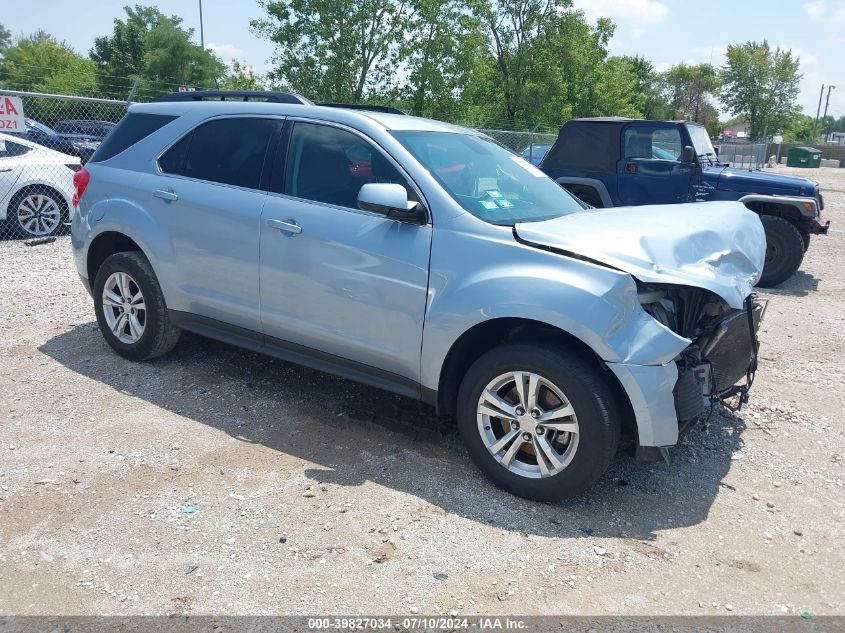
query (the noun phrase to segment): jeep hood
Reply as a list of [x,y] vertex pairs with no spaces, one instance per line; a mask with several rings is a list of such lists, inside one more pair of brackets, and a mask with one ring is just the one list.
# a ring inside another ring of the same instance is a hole
[[766,171],[724,167],[718,177],[716,184],[718,190],[746,193],[770,194],[800,196],[814,196],[816,191],[816,182],[805,178],[765,172]]
[[514,227],[515,235],[522,241],[537,247],[556,250],[562,254],[587,259],[625,272],[645,283],[673,284],[697,287],[709,290],[720,296],[733,308],[742,308],[745,298],[752,290],[762,271],[765,251],[765,234],[758,216],[737,202],[706,202],[669,205],[658,205],[605,209],[576,213],[545,221],[517,223]]

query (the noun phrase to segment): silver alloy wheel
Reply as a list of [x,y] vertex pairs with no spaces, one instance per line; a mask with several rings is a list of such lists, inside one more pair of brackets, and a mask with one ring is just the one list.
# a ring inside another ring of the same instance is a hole
[[18,222],[23,231],[32,236],[37,237],[49,235],[56,231],[61,221],[61,210],[58,204],[51,196],[33,193],[23,198],[18,205],[16,212]]
[[107,325],[115,336],[123,343],[132,344],[138,341],[143,334],[146,322],[146,312],[144,298],[140,288],[132,277],[124,272],[115,272],[108,277],[103,288],[102,298],[103,312]]
[[530,478],[544,478],[556,475],[570,464],[577,450],[579,438],[579,428],[575,410],[561,389],[540,375],[529,372],[515,371],[495,377],[483,390],[477,408],[478,429],[489,452],[500,464],[515,474]]

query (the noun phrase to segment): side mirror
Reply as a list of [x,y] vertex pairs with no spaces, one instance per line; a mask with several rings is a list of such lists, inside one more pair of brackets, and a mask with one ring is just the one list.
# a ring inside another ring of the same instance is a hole
[[720,151],[720,146],[714,146],[714,148],[715,154],[718,159]]
[[684,163],[697,163],[697,155],[693,146],[684,146],[681,155],[681,161]]
[[392,183],[369,183],[362,186],[358,195],[358,205],[360,209],[383,214],[387,217],[399,221],[417,224],[427,224],[427,218],[424,208],[417,202],[409,201],[407,191],[404,186]]

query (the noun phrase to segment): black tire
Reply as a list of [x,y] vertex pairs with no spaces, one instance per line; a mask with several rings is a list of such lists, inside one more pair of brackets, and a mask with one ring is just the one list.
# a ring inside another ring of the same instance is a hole
[[762,287],[773,287],[783,282],[792,276],[798,269],[802,262],[805,249],[804,241],[798,229],[787,220],[776,216],[762,215],[760,218],[764,228],[767,240],[765,265],[758,285]]
[[[53,236],[61,232],[69,216],[67,204],[63,196],[55,190],[45,185],[32,185],[22,189],[13,196],[7,208],[6,216],[8,225],[15,237],[26,239],[35,239]],[[42,220],[35,218],[38,228],[35,233],[24,227],[20,220],[19,207],[22,201],[32,195],[38,195],[50,200],[58,210],[58,220],[52,230],[42,231],[44,224],[37,224]]]
[[804,245],[804,250],[805,255],[810,245],[811,235],[810,229],[805,226],[799,229]]
[[[110,256],[101,265],[96,276],[93,289],[94,305],[97,321],[101,331],[108,344],[120,355],[130,360],[139,361],[147,360],[168,353],[179,340],[180,330],[171,323],[167,310],[165,301],[156,277],[148,260],[140,251],[118,253]],[[146,307],[144,317],[143,332],[135,343],[122,342],[107,324],[103,303],[103,294],[105,285],[110,276],[115,273],[127,273],[141,293]]]
[[[457,412],[458,427],[472,459],[492,482],[508,492],[536,501],[553,501],[576,496],[591,486],[613,461],[619,442],[621,417],[618,404],[605,375],[592,363],[561,349],[538,343],[515,343],[501,346],[483,355],[470,367],[459,389]],[[556,474],[540,478],[531,478],[513,472],[494,458],[482,438],[477,409],[481,395],[490,382],[500,375],[514,371],[533,372],[550,381],[563,392],[575,411],[579,427],[577,447],[569,464]]]

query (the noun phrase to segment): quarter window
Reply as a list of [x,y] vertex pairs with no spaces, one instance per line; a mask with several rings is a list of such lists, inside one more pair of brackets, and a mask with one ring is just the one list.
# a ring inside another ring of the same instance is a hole
[[244,118],[219,119],[202,124],[170,148],[159,160],[159,165],[163,172],[220,183],[255,189],[259,188],[260,179],[269,142],[278,128],[280,121],[268,118]]
[[406,180],[382,153],[371,144],[355,134],[335,127],[297,121],[294,126],[290,138],[285,180],[284,193],[299,198],[357,209],[357,199],[361,186],[368,183],[394,183],[403,185],[413,200],[414,195]]

